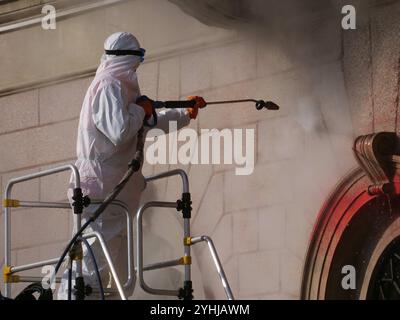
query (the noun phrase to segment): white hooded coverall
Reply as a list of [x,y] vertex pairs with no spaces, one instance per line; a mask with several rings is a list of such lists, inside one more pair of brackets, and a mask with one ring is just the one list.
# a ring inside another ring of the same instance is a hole
[[[81,186],[83,194],[89,196],[92,201],[103,200],[121,179],[136,151],[136,136],[138,131],[142,126],[145,114],[143,108],[134,103],[141,94],[137,78],[136,70],[141,61],[139,56],[117,56],[103,54],[100,65],[84,99],[80,116],[77,144],[77,159],[76,164],[81,176]],[[122,285],[127,277],[126,217],[117,206],[109,206],[93,224],[89,227],[87,231],[99,231],[103,236],[107,244]],[[145,182],[141,170],[133,175],[128,183],[117,198],[127,205],[131,214],[136,213],[142,192],[145,188]],[[105,50],[136,50],[140,48],[138,41],[131,33],[120,32],[111,35],[104,43]],[[187,112],[183,109],[173,109],[166,111],[158,112],[158,127],[168,133],[168,121],[177,121],[178,129],[189,124],[190,120]],[[92,245],[102,278],[103,286],[107,287],[110,283],[114,288],[106,261],[97,241],[91,240]],[[84,245],[83,269],[85,284],[89,284],[93,287],[98,287],[94,266]],[[58,295],[58,299],[67,299],[67,273],[65,271]],[[98,205],[90,205],[82,215],[83,221],[93,213]],[[68,197],[72,203],[73,178],[72,176]],[[132,295],[133,286],[125,292],[127,296]]]

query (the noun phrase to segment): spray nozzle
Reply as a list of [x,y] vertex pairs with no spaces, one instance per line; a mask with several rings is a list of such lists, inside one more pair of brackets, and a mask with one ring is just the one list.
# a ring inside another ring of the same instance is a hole
[[257,110],[261,110],[261,109],[265,108],[269,110],[279,110],[279,106],[273,102],[271,101],[257,100],[255,105]]

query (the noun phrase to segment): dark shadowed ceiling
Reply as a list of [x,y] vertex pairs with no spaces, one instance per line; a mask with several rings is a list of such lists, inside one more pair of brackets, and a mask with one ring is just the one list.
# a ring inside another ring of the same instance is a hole
[[397,1],[399,0],[353,0],[349,1],[345,0],[168,0],[178,6],[185,12],[206,24],[220,27],[233,28],[243,24],[256,24],[266,26],[278,23],[285,25],[286,19],[303,21],[316,19],[314,18],[322,15],[339,16],[341,13],[341,8],[347,4],[353,4],[360,10],[377,3],[388,3]]

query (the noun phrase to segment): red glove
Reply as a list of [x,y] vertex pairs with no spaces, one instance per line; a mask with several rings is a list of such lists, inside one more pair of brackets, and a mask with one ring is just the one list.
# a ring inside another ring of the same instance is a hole
[[204,108],[207,104],[203,97],[197,96],[190,96],[189,95],[188,100],[195,100],[196,102],[195,106],[191,108],[187,108],[187,109],[190,119],[196,119],[198,114],[198,109],[200,108]]
[[140,106],[144,109],[145,113],[145,119],[147,120],[152,116],[153,112],[153,100],[152,100],[146,96],[141,96],[136,100],[136,104]]

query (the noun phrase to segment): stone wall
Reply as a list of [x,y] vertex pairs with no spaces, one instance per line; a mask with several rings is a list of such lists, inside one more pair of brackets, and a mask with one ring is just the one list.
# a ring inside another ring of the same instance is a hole
[[[72,52],[58,57],[64,63],[56,68],[53,55],[44,72],[36,74],[38,79],[67,73],[70,62],[74,70],[95,68],[103,39],[108,33],[123,29],[137,34],[151,56],[138,70],[142,93],[161,100],[182,98],[192,94],[203,95],[206,100],[215,100],[256,97],[274,100],[281,106],[281,111],[259,112],[247,105],[223,105],[202,110],[197,121],[190,125],[199,132],[203,128],[254,128],[256,137],[256,160],[254,172],[249,176],[237,176],[233,165],[145,165],[145,175],[179,167],[187,170],[190,177],[194,211],[192,226],[194,235],[207,234],[213,237],[235,294],[239,298],[274,299],[278,298],[295,299],[299,297],[303,264],[314,221],[321,205],[339,178],[355,165],[352,155],[352,141],[356,135],[373,131],[395,129],[398,100],[399,25],[397,21],[399,5],[383,6],[374,12],[369,25],[354,31],[342,32],[333,22],[318,30],[315,38],[296,44],[310,59],[305,63],[295,59],[278,43],[255,41],[236,33],[206,26],[186,15],[173,5],[159,0],[130,2],[90,13],[88,21],[84,15],[63,21],[60,31],[47,41],[55,41],[61,49],[68,45],[60,40],[64,32],[70,32],[78,47],[92,50],[86,61],[78,61]],[[4,149],[0,156],[0,169],[2,189],[9,178],[74,160],[77,121],[82,100],[92,77],[85,77],[0,98],[0,142]],[[57,255],[67,239],[71,229],[70,213],[19,209],[13,216],[13,265]],[[29,200],[52,200],[64,198],[68,173],[25,184],[14,195]],[[194,256],[199,266],[206,298],[224,298],[224,294],[208,253],[203,246],[195,249]],[[149,230],[171,243],[178,243],[174,254],[180,254],[180,224],[174,219],[154,212],[147,222]],[[179,194],[178,178],[171,178],[148,187],[144,199],[175,199]],[[4,45],[22,46],[25,35],[38,34],[40,30],[26,29],[0,38]],[[18,73],[21,66],[8,64],[6,74]],[[99,20],[103,23],[101,28],[84,29],[86,23],[95,23]],[[74,30],[71,25],[78,20],[83,27]],[[83,44],[90,34],[90,44]],[[100,18],[107,14],[106,24]],[[34,48],[37,43],[33,41],[28,44]],[[15,83],[22,81],[16,76]],[[3,245],[0,254],[3,258]]]
[[343,62],[344,66],[346,83],[349,93],[349,98],[352,106],[353,120],[355,131],[359,134],[382,131],[398,131],[398,121],[400,65],[400,40],[398,36],[400,26],[398,19],[400,5],[396,2],[376,7],[368,22],[362,25],[357,31],[344,34],[344,45],[345,49]]

